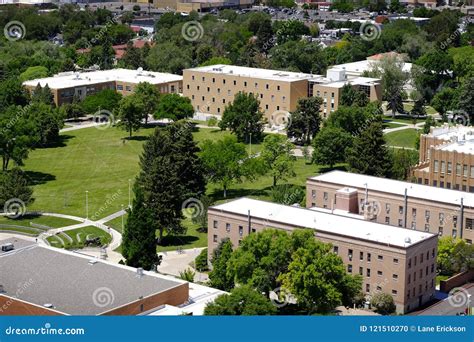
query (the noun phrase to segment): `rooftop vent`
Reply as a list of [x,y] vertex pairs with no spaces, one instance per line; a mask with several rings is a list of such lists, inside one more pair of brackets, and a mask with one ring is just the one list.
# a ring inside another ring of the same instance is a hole
[[0,293],[4,293],[5,292],[4,287],[3,285],[0,285]]
[[137,74],[140,75],[142,75],[143,69],[144,68],[140,67],[137,69]]
[[138,277],[142,277],[144,275],[143,268],[140,267],[139,269],[138,267],[136,272]]
[[91,259],[91,261],[90,259],[88,263],[91,265],[95,265],[98,261],[95,259]]
[[74,75],[75,79],[78,80],[80,79],[80,73],[79,72],[75,72]]
[[406,237],[404,241],[406,242],[404,243],[410,244],[411,242],[411,238],[410,237]]
[[49,303],[47,303],[43,305],[45,308],[49,308],[50,309],[54,308],[53,304]]

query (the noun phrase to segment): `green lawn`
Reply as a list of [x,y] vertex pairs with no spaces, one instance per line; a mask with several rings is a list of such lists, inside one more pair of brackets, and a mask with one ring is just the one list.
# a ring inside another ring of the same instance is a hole
[[415,148],[415,145],[418,134],[419,134],[417,130],[411,128],[409,129],[401,130],[385,134],[386,141],[389,146],[393,146],[409,148]]
[[188,219],[183,220],[183,224],[187,229],[186,234],[177,236],[164,236],[162,244],[163,245],[157,246],[157,251],[159,252],[175,250],[179,247],[186,249],[205,247],[207,247],[207,232],[198,229],[198,225],[192,223],[191,219],[187,218]]
[[[94,226],[89,226],[85,227],[66,231],[61,234],[57,234],[57,237],[55,236],[48,237],[47,239],[50,244],[55,247],[70,249],[73,248],[80,248],[84,247],[84,243],[88,237],[93,238],[99,237],[103,246],[111,242],[111,235],[107,233],[101,229]],[[69,236],[73,240],[71,242],[63,236],[65,235]]]
[[383,128],[396,128],[403,127],[404,125],[403,123],[395,121],[391,121],[387,120],[383,122]]
[[[86,217],[86,190],[88,194],[89,217],[99,219],[120,210],[123,205],[128,205],[128,194],[129,178],[133,181],[139,170],[139,157],[142,152],[142,146],[154,128],[141,129],[132,140],[124,139],[128,133],[114,127],[106,129],[89,128],[68,132],[62,134],[62,143],[57,146],[32,151],[26,161],[25,169],[33,184],[35,201],[28,209],[68,214]],[[208,184],[208,195],[218,202],[244,196],[269,200],[272,181],[271,176],[263,176],[254,181],[245,181],[239,184],[233,184],[228,190],[227,198],[223,198],[222,190],[218,184]],[[207,246],[206,233],[197,231],[197,227],[190,222],[185,222],[188,228],[187,234],[178,238],[168,239],[160,250],[171,250],[180,245],[186,248]],[[298,158],[294,170],[297,175],[286,182],[304,187],[306,178],[318,174],[321,167],[306,164],[302,158]],[[196,141],[201,142],[206,139],[217,140],[232,133],[213,128],[197,128],[194,134]],[[119,231],[122,231],[122,219],[118,218],[106,223]],[[254,153],[261,150],[261,144],[247,145],[248,151]]]
[[28,227],[32,227],[31,222],[33,225],[37,225],[46,226],[52,228],[58,228],[76,224],[79,222],[67,219],[48,216],[24,216],[20,218],[16,219],[11,219],[0,215],[0,225],[12,225]]
[[126,214],[122,217],[119,217],[112,220],[104,223],[105,225],[109,226],[114,229],[121,233],[123,232],[122,226],[122,219],[124,226],[125,224],[126,223],[128,214]]

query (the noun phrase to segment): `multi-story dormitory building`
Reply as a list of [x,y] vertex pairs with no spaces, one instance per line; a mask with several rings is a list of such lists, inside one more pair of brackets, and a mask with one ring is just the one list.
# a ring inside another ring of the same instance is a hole
[[[208,208],[208,252],[210,257],[221,240],[228,238],[236,248],[242,239],[250,234],[271,228],[289,231],[302,228],[313,229],[315,238],[324,242],[332,244],[334,252],[340,256],[347,268],[348,273],[361,275],[363,280],[362,290],[366,293],[368,298],[378,292],[385,292],[393,296],[398,312],[403,313],[413,310],[432,299],[435,289],[437,245],[438,235],[427,232],[412,230],[365,221],[358,216],[342,211],[335,213],[328,209],[316,208],[311,209],[289,206],[246,198],[242,198]],[[340,204],[355,205],[351,200],[354,189],[345,189],[338,194]]]
[[[338,212],[350,213],[352,215],[363,215],[364,219],[379,223],[446,236],[465,239],[470,244],[474,239],[474,194],[453,190],[440,188],[419,184],[381,178],[339,171],[338,170],[307,179],[307,192],[306,199],[308,208],[324,208]],[[347,187],[353,189],[348,206],[338,198],[338,192]]]
[[125,96],[133,93],[135,87],[141,82],[146,82],[156,86],[160,93],[182,93],[182,76],[171,74],[145,71],[140,68],[138,70],[122,69],[117,69],[103,70],[88,72],[65,72],[51,77],[26,81],[22,83],[29,91],[33,91],[39,84],[42,87],[48,86],[51,90],[55,104],[59,106],[65,103],[70,103],[75,99],[83,100],[87,96],[93,94],[105,89],[113,89]]
[[442,188],[458,190],[474,193],[474,128],[460,125],[450,126],[446,124],[441,127],[432,127],[429,134],[425,134],[421,135],[420,141],[419,164],[413,170],[413,174],[419,184],[424,184]]
[[230,65],[213,65],[183,70],[183,95],[190,98],[196,112],[217,116],[222,115],[226,106],[234,100],[235,95],[239,92],[252,93],[256,95],[260,102],[260,106],[270,125],[278,125],[281,121],[281,115],[295,110],[298,99],[303,97],[318,96],[322,98],[321,115],[325,118],[332,112],[337,110],[343,86],[348,83],[354,88],[365,92],[370,101],[381,100],[381,85],[379,79],[362,77],[348,77],[343,69],[329,69],[326,76],[276,70],[253,68]]

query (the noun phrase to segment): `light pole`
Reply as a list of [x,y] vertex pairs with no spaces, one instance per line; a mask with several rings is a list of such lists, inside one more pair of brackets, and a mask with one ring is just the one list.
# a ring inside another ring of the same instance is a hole
[[88,219],[88,191],[85,191],[86,197],[86,219]]
[[[122,226],[122,234],[124,230],[124,215],[121,216]],[[124,210],[124,206],[122,203],[121,208],[122,206],[122,211]]]
[[129,186],[128,189],[128,207],[131,208],[131,179],[128,179]]

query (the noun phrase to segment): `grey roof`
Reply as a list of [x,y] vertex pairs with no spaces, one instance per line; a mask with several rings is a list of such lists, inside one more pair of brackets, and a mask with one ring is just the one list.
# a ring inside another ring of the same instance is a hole
[[[138,276],[134,268],[121,265],[108,263],[101,260],[94,264],[88,262],[93,258],[62,250],[25,243],[24,240],[17,239],[14,251],[0,254],[0,285],[3,285],[4,295],[13,297],[42,306],[46,304],[53,304],[53,309],[71,315],[97,315],[137,300],[141,297],[146,297],[183,284],[183,281],[156,274],[145,272],[143,276]],[[0,245],[6,242],[13,242],[9,240],[0,240]]]

